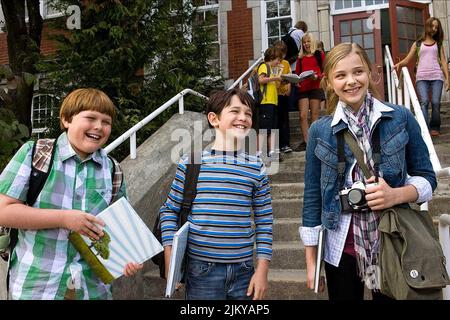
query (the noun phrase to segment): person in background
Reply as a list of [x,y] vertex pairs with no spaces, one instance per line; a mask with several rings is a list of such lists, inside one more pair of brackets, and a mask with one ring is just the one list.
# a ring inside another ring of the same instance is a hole
[[298,83],[298,107],[300,114],[300,123],[302,134],[305,142],[299,146],[300,151],[305,149],[308,136],[309,120],[308,122],[309,111],[311,111],[311,123],[317,120],[319,115],[320,102],[323,96],[323,91],[320,86],[320,82],[323,76],[322,71],[325,58],[324,53],[316,49],[316,41],[312,33],[306,33],[302,39],[302,44],[303,48],[297,62],[295,73],[299,75],[303,72],[312,70],[315,73],[310,77]]
[[[326,100],[325,93],[322,89],[322,95],[320,105],[320,110],[325,110],[326,108]],[[324,45],[322,41],[318,40],[317,41],[317,50],[318,50],[324,54],[324,55],[326,59],[326,52],[324,50]]]
[[[289,153],[293,151],[290,145],[290,139],[289,116],[289,108],[288,101],[291,89],[291,85],[287,80],[282,80],[278,84],[277,90],[278,94],[278,105],[276,109],[278,122],[277,128],[279,129],[279,133],[280,141],[279,145],[280,147],[280,151],[284,153]],[[290,65],[288,61],[284,59],[286,53],[287,47],[283,41],[278,41],[274,43],[274,47],[280,50],[281,54],[281,61],[280,66],[282,69],[281,74],[287,74],[291,73]]]
[[[447,61],[443,44],[444,34],[440,20],[434,17],[430,17],[425,23],[423,35],[417,41],[413,43],[407,56],[393,67],[399,72],[402,67],[407,65],[414,57],[416,61],[416,86],[420,101],[422,112],[429,128],[431,136],[439,136],[441,123],[440,114],[440,104],[443,85],[448,92],[450,87]],[[431,115],[431,120],[429,120],[428,112],[429,98],[431,94],[431,104],[432,108]]]

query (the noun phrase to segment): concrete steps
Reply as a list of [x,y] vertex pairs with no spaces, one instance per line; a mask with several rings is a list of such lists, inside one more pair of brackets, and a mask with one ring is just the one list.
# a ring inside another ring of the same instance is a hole
[[[327,292],[317,295],[306,287],[306,264],[303,244],[300,240],[298,229],[301,224],[303,205],[304,177],[305,163],[305,151],[286,154],[281,154],[278,172],[269,176],[271,188],[272,202],[274,216],[273,233],[273,257],[270,264],[269,277],[269,291],[266,298],[277,300],[281,299],[290,300],[316,300],[327,299]],[[450,103],[443,107],[441,136],[432,138],[442,166],[450,166]],[[439,214],[448,213],[450,202],[450,178],[441,178],[432,200],[429,204],[429,212],[432,216],[435,225],[437,226]],[[165,281],[159,278],[157,269],[144,274],[144,298],[149,299],[164,299],[163,294],[165,290]],[[290,112],[291,142],[291,147],[294,147],[303,141],[299,124],[298,112]],[[184,288],[175,294],[174,299],[184,299]],[[370,300],[370,294],[366,291],[365,297]]]

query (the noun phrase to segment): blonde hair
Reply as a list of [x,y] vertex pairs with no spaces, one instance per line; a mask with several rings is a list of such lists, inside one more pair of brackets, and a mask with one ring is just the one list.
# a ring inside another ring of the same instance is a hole
[[335,68],[337,63],[352,53],[356,53],[360,58],[369,75],[369,86],[368,90],[373,96],[379,99],[379,95],[374,83],[371,77],[371,63],[366,52],[359,45],[355,43],[340,43],[333,48],[327,55],[324,68],[324,76],[321,81],[321,85],[326,94],[327,98],[327,110],[328,114],[332,114],[336,107],[339,100],[339,96],[335,92],[331,85],[330,79]]
[[66,97],[62,103],[60,110],[60,126],[62,130],[66,130],[62,121],[63,119],[68,122],[72,122],[72,117],[83,111],[96,111],[110,116],[113,121],[116,115],[115,106],[111,100],[103,91],[92,88],[81,88],[73,91],[68,95]]
[[314,53],[317,49],[317,42],[313,34],[309,32],[308,32],[304,34],[302,38],[302,45],[301,49],[300,58],[303,58],[306,53],[303,47],[303,42],[307,37],[310,41],[310,54],[314,54]]

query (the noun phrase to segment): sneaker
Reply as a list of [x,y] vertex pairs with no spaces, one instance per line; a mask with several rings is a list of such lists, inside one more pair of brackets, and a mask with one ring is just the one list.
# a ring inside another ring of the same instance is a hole
[[296,151],[305,151],[306,149],[307,144],[304,142],[303,142],[299,144],[295,150]]
[[430,132],[431,136],[439,136],[440,134],[440,132],[436,130],[431,130]]
[[294,151],[288,146],[285,146],[281,148],[281,152],[286,153],[290,153]]

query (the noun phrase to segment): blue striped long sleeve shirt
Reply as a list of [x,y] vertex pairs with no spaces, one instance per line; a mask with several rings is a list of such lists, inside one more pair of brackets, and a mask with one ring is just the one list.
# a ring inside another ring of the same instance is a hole
[[[246,261],[252,259],[254,243],[256,243],[256,258],[271,260],[272,254],[272,228],[273,220],[270,189],[265,167],[261,159],[243,152],[229,152],[217,151],[209,149],[202,152],[202,161],[197,186],[197,193],[192,205],[192,210],[188,220],[191,224],[188,240],[188,255],[204,261],[230,263]],[[163,246],[167,246],[172,244],[174,234],[177,230],[180,209],[183,197],[187,157],[183,156],[178,164],[174,181],[167,199],[160,210],[162,237]]]

